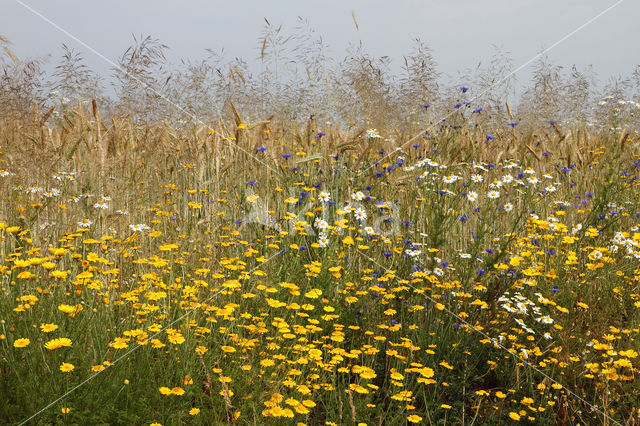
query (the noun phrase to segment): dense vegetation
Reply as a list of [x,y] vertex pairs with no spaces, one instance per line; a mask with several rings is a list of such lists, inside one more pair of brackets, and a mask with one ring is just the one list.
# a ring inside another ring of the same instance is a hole
[[207,61],[172,66],[163,59],[166,47],[149,37],[137,41],[118,61],[111,90],[68,48],[54,75],[44,75],[41,60],[18,60],[4,38],[0,91],[0,422],[54,423],[402,424],[505,423],[517,421],[545,424],[637,423],[640,407],[637,379],[640,311],[639,72],[596,89],[591,74],[573,69],[569,74],[542,58],[529,88],[514,102],[510,61],[498,53],[491,64],[450,84],[438,72],[430,50],[420,42],[406,59],[401,77],[390,74],[388,60],[370,58],[359,45],[341,62],[325,57],[323,43],[302,26],[290,37],[268,24],[260,42],[262,72],[252,77],[245,63],[211,54]]

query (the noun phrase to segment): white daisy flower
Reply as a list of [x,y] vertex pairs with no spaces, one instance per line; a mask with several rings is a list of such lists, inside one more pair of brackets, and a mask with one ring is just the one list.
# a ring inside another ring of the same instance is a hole
[[321,202],[326,203],[330,201],[331,197],[329,193],[323,191],[318,194],[318,198]]
[[323,230],[329,229],[328,228],[328,222],[322,219],[318,218],[317,217],[314,223],[316,227],[317,228]]
[[137,225],[131,224],[130,223],[129,227],[132,232],[141,232],[145,231],[150,230],[150,227],[147,225],[142,223],[140,224],[135,224]]
[[353,200],[360,201],[364,199],[365,198],[365,194],[360,191],[357,192],[352,194],[351,197]]
[[324,248],[328,246],[328,238],[326,234],[322,234],[319,236],[318,243],[319,247]]

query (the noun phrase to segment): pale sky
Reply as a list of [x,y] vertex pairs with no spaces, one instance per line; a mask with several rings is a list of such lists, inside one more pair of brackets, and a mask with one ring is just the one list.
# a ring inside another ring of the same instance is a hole
[[[343,59],[346,45],[362,40],[366,50],[373,56],[390,56],[398,67],[404,54],[409,53],[414,38],[421,38],[432,50],[440,71],[455,76],[459,71],[489,62],[494,44],[511,53],[515,67],[524,63],[545,47],[550,46],[616,2],[612,0],[359,0],[294,1],[114,0],[97,2],[84,0],[21,0],[114,62],[132,42],[132,33],[153,36],[169,46],[169,59],[176,63],[180,58],[201,59],[207,47],[216,50],[224,47],[228,60],[238,56],[250,61],[258,57],[258,43],[265,17],[275,24],[283,24],[284,30],[293,29],[298,16],[305,17],[320,36],[329,44],[331,57]],[[640,0],[626,0],[553,49],[548,55],[556,64],[569,67],[575,63],[580,70],[591,64],[602,82],[614,75],[629,75],[640,62]],[[11,40],[11,47],[20,59],[53,54],[52,63],[57,62],[61,54],[61,44],[65,43],[82,53],[90,67],[102,74],[109,74],[110,65],[26,9],[15,0],[0,0],[0,34]],[[355,13],[360,27],[357,32],[350,11]],[[518,76],[522,83],[529,75],[524,69]]]

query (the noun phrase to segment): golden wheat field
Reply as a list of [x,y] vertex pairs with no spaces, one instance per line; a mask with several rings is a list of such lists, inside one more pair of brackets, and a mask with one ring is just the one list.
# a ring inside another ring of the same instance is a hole
[[[271,69],[253,76],[239,60],[189,63],[169,76],[163,67],[165,46],[152,38],[140,38],[120,59],[113,93],[109,96],[78,54],[68,48],[54,74],[45,78],[39,62],[16,59],[2,37],[0,141],[0,424],[372,424],[638,424],[640,413],[640,150],[640,99],[629,82],[586,93],[569,89],[587,81],[578,73],[560,77],[544,59],[538,63],[533,82],[517,104],[510,105],[500,91],[486,89],[481,79],[450,87],[438,82],[430,49],[418,42],[400,79],[386,73],[384,63],[357,49],[333,69],[312,60],[314,43],[308,44],[306,74],[286,81]],[[280,31],[267,25],[261,56],[268,62]],[[486,73],[497,72],[500,54]]]

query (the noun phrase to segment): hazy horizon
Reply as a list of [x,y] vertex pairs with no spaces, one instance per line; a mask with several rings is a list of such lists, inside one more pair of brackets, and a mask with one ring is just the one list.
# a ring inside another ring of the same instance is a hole
[[[227,59],[244,58],[252,71],[259,71],[259,47],[265,18],[288,34],[294,32],[299,16],[304,18],[329,47],[327,55],[338,61],[344,58],[348,45],[362,42],[364,49],[373,57],[388,56],[391,60],[391,70],[398,71],[404,55],[409,54],[414,40],[418,38],[431,48],[439,70],[456,81],[460,74],[489,62],[497,47],[509,54],[515,69],[616,2],[567,0],[560,5],[548,0],[512,2],[501,0],[477,2],[466,0],[451,2],[406,0],[394,4],[378,1],[327,2],[323,4],[312,2],[301,4],[289,1],[266,4],[254,2],[214,3],[199,1],[176,3],[166,1],[129,3],[120,0],[97,4],[68,0],[53,3],[42,0],[24,2],[111,60],[115,62],[133,42],[133,35],[150,35],[168,46],[167,59],[175,65],[182,59],[197,61],[204,58],[208,49],[225,51]],[[640,2],[623,2],[551,50],[547,55],[553,63],[569,69],[574,65],[581,71],[591,65],[601,85],[612,77],[629,76],[640,63],[640,49],[635,41],[640,39],[640,30],[634,23],[634,17],[640,16]],[[51,70],[61,58],[63,43],[81,53],[87,65],[103,77],[112,75],[111,65],[13,0],[0,0],[4,12],[0,18],[0,34],[8,38],[15,54],[22,59],[49,56],[47,69]],[[518,86],[526,85],[531,74],[531,64],[517,74]],[[354,23],[352,11],[357,19],[358,29]]]

